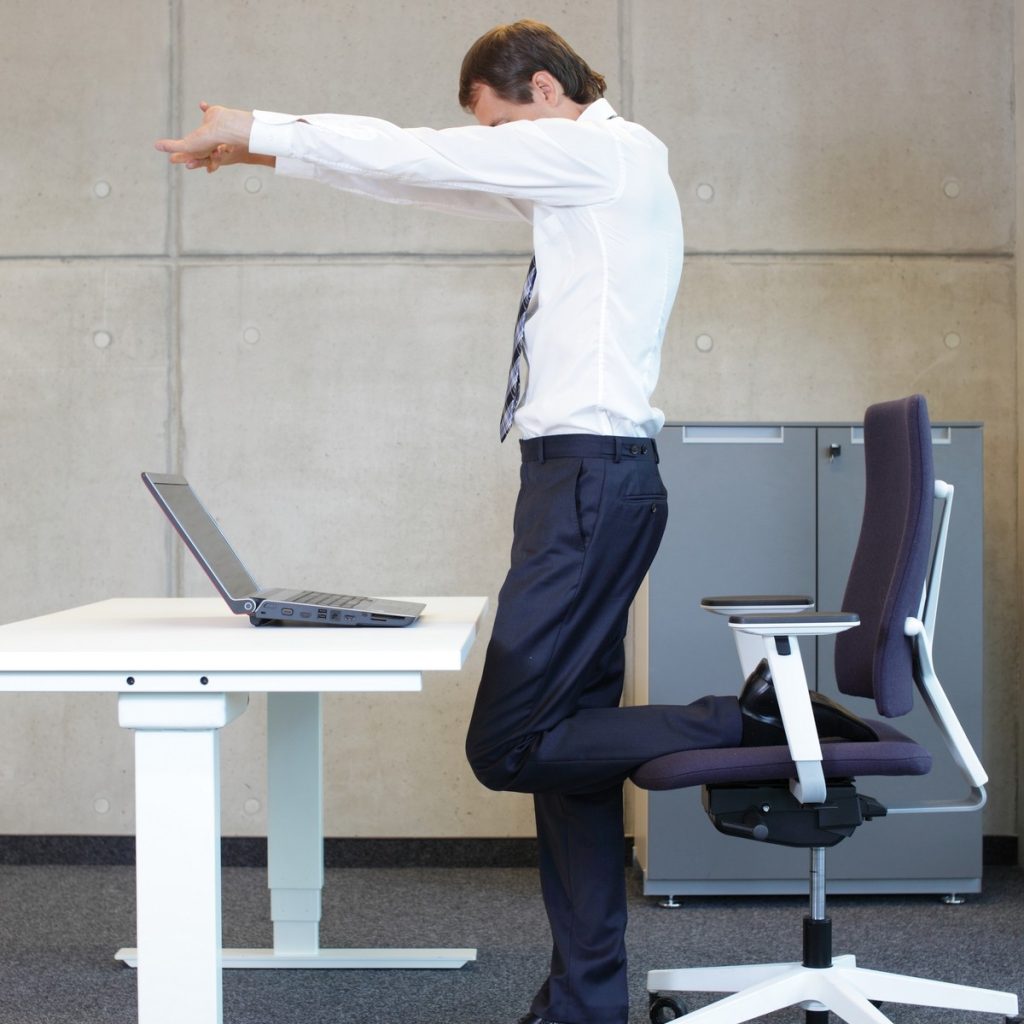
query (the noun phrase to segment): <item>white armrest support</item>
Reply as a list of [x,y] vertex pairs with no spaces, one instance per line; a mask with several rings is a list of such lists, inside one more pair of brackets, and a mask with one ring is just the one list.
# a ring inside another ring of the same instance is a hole
[[[797,779],[790,782],[790,790],[802,804],[820,803],[825,800],[827,789],[821,765],[822,756],[797,637],[801,635],[825,635],[843,631],[859,624],[858,616],[848,613],[810,613],[805,610],[810,604],[810,598],[747,598],[706,598],[702,606],[721,613],[730,608],[729,624],[734,633],[744,673],[748,674],[762,657],[768,660],[790,753],[797,770]],[[757,613],[770,609],[772,614],[738,614],[747,608]],[[788,614],[785,602],[795,602]]]
[[797,770],[797,779],[790,782],[790,790],[801,804],[813,804],[825,802],[827,788],[821,764],[822,755],[799,647],[798,635],[822,635],[843,631],[859,624],[858,616],[847,613],[801,613],[788,615],[735,615],[730,617],[730,626],[736,633],[757,637],[761,645],[760,655],[768,661],[790,753]]
[[[798,778],[790,783],[791,791],[801,804],[823,803],[827,788],[821,764],[822,754],[812,711],[805,672],[796,636],[789,637],[787,645],[777,644],[774,636],[764,636],[763,640],[791,756],[796,764]],[[780,646],[784,652],[787,646],[790,653],[780,653]]]

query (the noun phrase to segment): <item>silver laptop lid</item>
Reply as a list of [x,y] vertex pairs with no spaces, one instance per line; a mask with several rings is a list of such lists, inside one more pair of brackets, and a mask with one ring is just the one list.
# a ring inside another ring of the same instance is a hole
[[202,505],[185,478],[181,476],[151,473],[142,473],[142,479],[220,593],[235,612],[252,612],[257,607],[253,597],[260,589],[222,534],[216,522]]

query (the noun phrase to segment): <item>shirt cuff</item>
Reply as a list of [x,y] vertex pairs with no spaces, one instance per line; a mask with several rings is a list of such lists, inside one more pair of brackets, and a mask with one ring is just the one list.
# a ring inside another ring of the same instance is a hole
[[249,151],[256,154],[282,157],[287,155],[287,140],[290,134],[289,130],[290,126],[300,120],[300,116],[257,110],[253,110],[254,119],[249,140]]

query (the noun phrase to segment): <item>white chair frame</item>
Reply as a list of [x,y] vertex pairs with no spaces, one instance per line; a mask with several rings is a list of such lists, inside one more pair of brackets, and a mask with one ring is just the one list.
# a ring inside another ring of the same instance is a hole
[[[859,968],[853,955],[830,956],[831,966],[811,967],[799,962],[654,970],[648,972],[647,987],[653,1001],[657,993],[709,992],[733,994],[685,1015],[688,1024],[736,1024],[794,1004],[814,1013],[832,1012],[851,1024],[892,1024],[875,1003],[900,1003],[999,1014],[1011,1021],[1018,1018],[1019,1006],[1016,994]],[[716,604],[708,610],[733,617],[757,616],[758,624],[731,621],[743,675],[748,675],[763,657],[768,660],[792,757],[797,767],[797,778],[789,782],[792,793],[803,804],[821,803],[825,800],[826,783],[798,637],[836,634],[857,624],[807,613],[809,606],[795,606],[783,615],[776,605],[764,616],[765,607],[739,600],[733,605]],[[966,798],[909,807],[889,807],[888,813],[925,813],[979,810],[984,804],[987,775],[941,686],[932,660],[932,642],[954,487],[942,481],[935,481],[935,498],[942,502],[937,540],[918,616],[906,619],[905,634],[912,639],[920,667],[917,686],[971,790]],[[810,849],[810,921],[825,921],[825,848]],[[776,637],[788,636],[788,644],[777,644]]]

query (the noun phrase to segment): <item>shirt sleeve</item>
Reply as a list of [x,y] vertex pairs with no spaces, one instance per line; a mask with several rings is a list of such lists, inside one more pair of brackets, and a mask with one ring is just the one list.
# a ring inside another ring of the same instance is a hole
[[426,128],[404,129],[381,119],[349,115],[322,114],[301,116],[255,111],[249,147],[251,152],[275,156],[283,173],[319,179],[337,187],[390,201],[413,203],[472,215],[529,219],[528,205],[535,203],[554,206],[592,205],[614,199],[621,186],[621,161],[615,136],[592,123],[581,123],[564,118],[517,121],[494,127],[469,126],[438,130]]
[[496,220],[510,220],[532,222],[532,206],[529,202],[478,191],[454,190],[411,185],[394,179],[365,177],[357,173],[345,172],[306,160],[277,156],[275,172],[280,175],[319,182],[340,190],[399,205],[414,205],[418,207],[477,219]]

